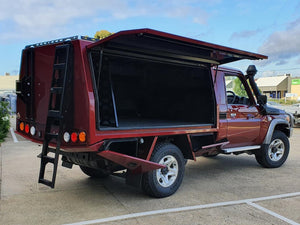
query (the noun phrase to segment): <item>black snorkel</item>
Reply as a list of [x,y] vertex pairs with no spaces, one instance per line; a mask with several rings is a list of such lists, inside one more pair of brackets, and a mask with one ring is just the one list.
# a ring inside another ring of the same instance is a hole
[[256,76],[257,70],[255,66],[256,65],[249,65],[246,72],[247,75],[246,76],[249,80],[250,85],[256,97],[257,101],[258,104],[260,109],[263,114],[267,114],[266,106],[267,100],[267,96],[261,94],[259,88],[258,88],[256,83],[254,79],[255,74]]
[[246,78],[249,79],[249,82],[252,89],[256,97],[258,105],[259,105],[259,109],[263,115],[278,115],[283,113],[285,112],[279,109],[267,106],[267,96],[261,94],[259,89],[254,79],[255,74],[256,76],[257,70],[255,66],[256,65],[249,65],[246,72],[247,73]]

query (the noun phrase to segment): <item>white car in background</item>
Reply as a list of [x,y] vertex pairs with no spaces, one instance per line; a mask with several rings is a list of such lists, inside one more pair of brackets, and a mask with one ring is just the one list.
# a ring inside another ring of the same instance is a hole
[[283,110],[287,113],[292,115],[293,117],[293,122],[294,126],[296,126],[300,124],[300,103],[298,103],[291,105],[282,105],[276,102],[269,101],[268,103],[267,101],[267,105],[271,107],[276,108]]

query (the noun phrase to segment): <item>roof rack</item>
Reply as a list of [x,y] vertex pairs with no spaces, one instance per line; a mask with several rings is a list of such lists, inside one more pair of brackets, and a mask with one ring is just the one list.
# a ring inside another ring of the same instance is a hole
[[29,45],[25,46],[25,49],[29,48],[33,48],[47,45],[60,43],[68,41],[78,40],[79,39],[86,40],[94,42],[98,41],[100,39],[94,38],[93,38],[86,36],[81,36],[75,35],[77,36],[74,36],[63,38],[53,40],[49,41],[42,42]]

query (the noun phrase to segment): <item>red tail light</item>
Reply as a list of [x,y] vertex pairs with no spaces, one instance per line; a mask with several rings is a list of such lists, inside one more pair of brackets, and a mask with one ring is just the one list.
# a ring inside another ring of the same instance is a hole
[[29,124],[26,124],[25,127],[25,132],[28,134],[30,130],[30,128]]
[[74,131],[71,135],[71,141],[73,142],[77,142],[78,136],[79,135],[75,132]]

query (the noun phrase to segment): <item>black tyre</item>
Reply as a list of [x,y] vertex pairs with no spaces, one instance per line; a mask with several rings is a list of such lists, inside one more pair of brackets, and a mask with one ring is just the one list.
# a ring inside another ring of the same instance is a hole
[[92,178],[105,178],[109,176],[110,174],[109,172],[104,170],[91,168],[89,167],[84,166],[80,166],[81,169],[83,173],[84,173]]
[[270,144],[268,145],[263,146],[260,150],[256,151],[255,156],[258,163],[262,166],[268,168],[276,168],[281,166],[286,160],[288,156],[289,152],[289,141],[287,137],[283,132],[276,130],[275,130],[272,137]]
[[159,169],[145,173],[142,179],[142,188],[144,192],[151,196],[159,198],[169,196],[176,192],[182,182],[184,174],[185,166],[185,161],[182,153],[178,147],[172,144],[168,143],[159,143],[155,148],[153,152],[150,161],[158,163],[165,165],[166,167],[162,169]]

